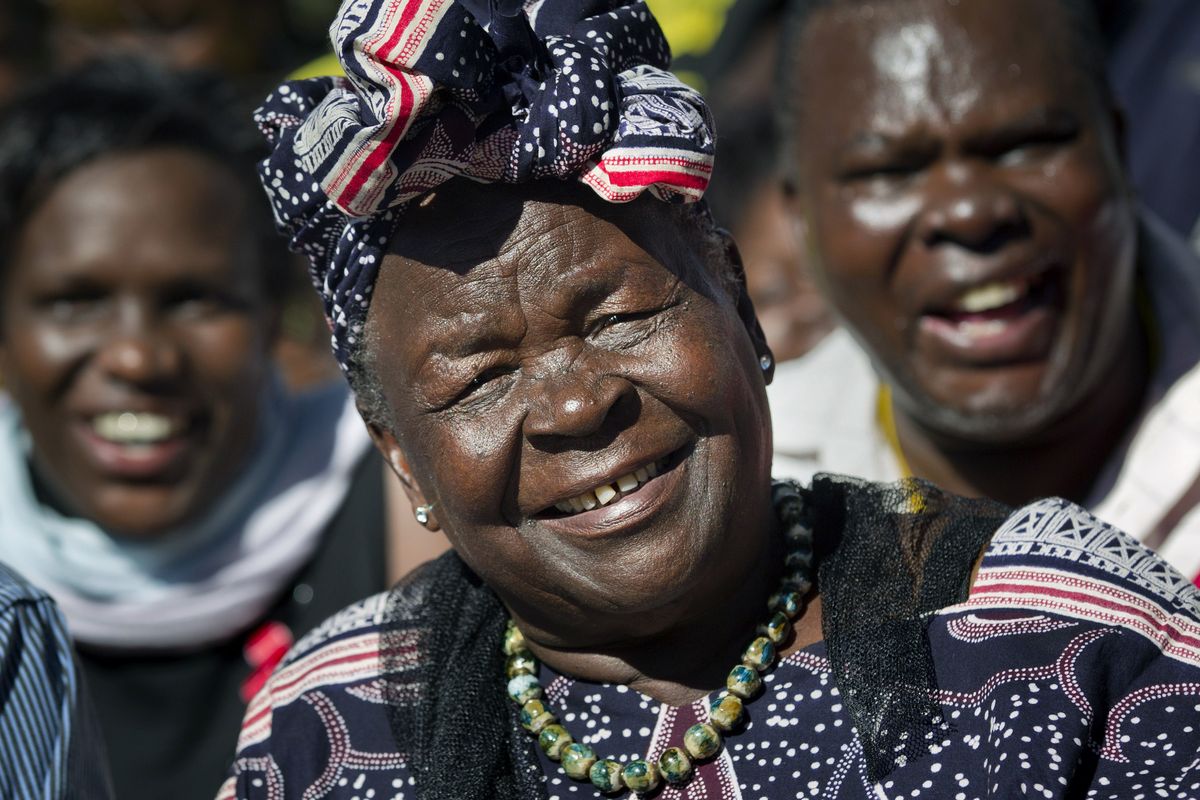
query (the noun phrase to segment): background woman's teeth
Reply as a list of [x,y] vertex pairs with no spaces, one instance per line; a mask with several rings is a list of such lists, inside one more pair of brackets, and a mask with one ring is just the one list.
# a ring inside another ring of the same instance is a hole
[[597,507],[598,504],[595,493],[590,491],[579,497],[583,505],[585,510],[591,510]]
[[99,415],[93,419],[93,428],[100,437],[115,443],[128,444],[154,443],[165,439],[173,434],[175,426],[170,418],[158,414],[131,412],[114,412]]
[[653,463],[647,465],[646,469],[649,478],[656,477],[659,473],[659,469],[657,464]]
[[633,474],[639,482],[644,482],[648,480],[649,474],[646,469],[643,467],[637,469]]
[[633,473],[621,476],[617,480],[617,487],[623,492],[632,490],[637,487],[639,480]]
[[980,313],[1009,305],[1022,297],[1023,290],[1021,286],[1013,282],[998,282],[983,285],[969,290],[961,295],[956,304],[956,310],[967,313]]

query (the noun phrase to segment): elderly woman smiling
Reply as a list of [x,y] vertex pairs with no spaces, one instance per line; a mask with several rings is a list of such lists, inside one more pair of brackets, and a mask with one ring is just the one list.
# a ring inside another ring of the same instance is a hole
[[701,98],[666,74],[666,44],[642,2],[460,3],[393,0],[346,3],[332,31],[348,77],[287,84],[258,113],[276,149],[261,171],[281,226],[310,260],[332,324],[334,346],[378,445],[405,484],[423,525],[445,530],[455,550],[390,591],[346,610],[299,643],[248,710],[236,761],[221,797],[554,798],[661,792],[663,797],[821,797],[1080,795],[1089,787],[1184,779],[1200,736],[1166,712],[1197,704],[1199,604],[1187,582],[1123,535],[1063,501],[1044,501],[1014,513],[994,503],[956,499],[917,482],[887,488],[821,477],[808,489],[770,482],[771,437],[764,389],[774,366],[746,296],[736,250],[698,201],[711,168],[712,130]]

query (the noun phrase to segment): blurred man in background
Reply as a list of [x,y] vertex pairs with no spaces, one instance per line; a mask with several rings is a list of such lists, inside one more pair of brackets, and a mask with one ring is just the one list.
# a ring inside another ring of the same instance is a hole
[[1160,551],[1191,578],[1200,572],[1200,369],[1200,269],[1183,241],[1137,203],[1122,161],[1122,125],[1106,75],[1104,43],[1090,0],[961,0],[827,0],[792,4],[783,77],[796,217],[810,243],[813,269],[849,331],[836,332],[801,362],[781,366],[771,389],[778,475],[805,478],[822,469],[884,480],[915,474],[961,494],[990,496],[1014,504],[1050,494],[1075,499]]

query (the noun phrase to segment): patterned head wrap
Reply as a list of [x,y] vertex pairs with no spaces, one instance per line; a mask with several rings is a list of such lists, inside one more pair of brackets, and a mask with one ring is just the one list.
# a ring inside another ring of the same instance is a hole
[[284,83],[255,114],[274,150],[259,170],[278,223],[295,250],[309,257],[312,278],[325,303],[337,359],[345,370],[364,325],[373,286],[395,221],[407,204],[457,176],[479,181],[517,183],[550,178],[580,180],[609,202],[628,202],[646,192],[671,203],[699,201],[711,174],[714,147],[712,119],[701,96],[668,73],[669,47],[643,0],[345,0],[330,32],[347,78],[321,78]]

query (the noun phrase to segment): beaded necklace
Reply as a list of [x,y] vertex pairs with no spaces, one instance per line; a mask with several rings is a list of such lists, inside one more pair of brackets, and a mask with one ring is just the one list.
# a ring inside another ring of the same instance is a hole
[[688,784],[694,773],[694,762],[709,760],[721,752],[723,737],[734,733],[743,720],[744,704],[756,696],[763,684],[760,674],[772,668],[791,631],[793,621],[804,609],[813,578],[813,536],[798,488],[789,482],[774,482],[772,495],[776,512],[784,527],[786,545],[785,574],[778,591],[768,601],[769,618],[757,628],[759,635],[745,648],[740,663],[734,666],[726,679],[726,690],[709,704],[710,723],[696,723],[685,732],[682,745],[666,749],[657,760],[636,759],[623,764],[612,758],[599,759],[591,746],[575,741],[543,702],[544,691],[537,677],[538,663],[515,624],[510,619],[504,636],[503,651],[506,655],[507,694],[520,708],[520,723],[534,736],[547,756],[557,762],[571,779],[590,782],[600,792],[611,793],[626,789],[642,795],[655,791],[663,780],[674,787]]

